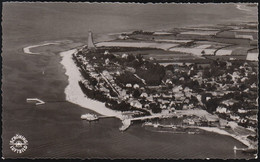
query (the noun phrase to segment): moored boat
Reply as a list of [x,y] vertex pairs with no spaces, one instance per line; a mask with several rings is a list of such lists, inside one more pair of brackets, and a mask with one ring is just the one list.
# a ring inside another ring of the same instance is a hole
[[84,119],[89,121],[93,121],[98,120],[98,116],[94,114],[86,113],[88,114],[81,115],[81,119]]

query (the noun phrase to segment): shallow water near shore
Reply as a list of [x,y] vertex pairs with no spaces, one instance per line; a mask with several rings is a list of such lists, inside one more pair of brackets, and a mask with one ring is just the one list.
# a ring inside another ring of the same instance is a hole
[[[240,152],[234,154],[233,147],[244,147],[244,145],[230,137],[211,133],[190,135],[188,134],[178,134],[166,133],[148,130],[139,124],[132,125],[125,133],[118,130],[122,123],[119,119],[102,119],[97,122],[89,123],[80,119],[80,115],[92,111],[65,101],[65,97],[64,90],[68,83],[65,70],[60,63],[61,59],[59,52],[68,50],[85,43],[88,30],[92,29],[98,35],[97,41],[110,38],[102,35],[114,32],[127,31],[134,29],[140,29],[161,28],[161,26],[173,26],[173,24],[182,24],[193,25],[181,20],[174,20],[173,23],[168,23],[170,19],[160,19],[160,16],[156,16],[152,19],[148,17],[151,12],[147,6],[141,10],[135,9],[137,13],[133,13],[130,9],[126,10],[126,14],[119,17],[113,6],[109,6],[102,11],[99,15],[94,18],[87,14],[86,8],[76,5],[71,7],[66,5],[62,5],[58,6],[60,12],[56,11],[57,6],[35,4],[31,5],[21,4],[4,4],[3,20],[3,83],[2,87],[3,93],[3,125],[2,129],[3,155],[6,158],[15,158],[20,157],[37,158],[168,158],[172,159],[201,158],[253,158],[253,156],[244,154]],[[61,47],[54,47],[49,49],[45,47],[33,50],[36,52],[42,53],[36,56],[28,55],[23,53],[22,49],[27,46],[39,44],[43,42],[51,42],[54,40],[73,40],[74,45],[70,42]],[[28,148],[23,154],[17,154],[11,151],[9,147],[9,141],[17,133],[25,136],[29,143]],[[44,105],[36,106],[26,103],[26,98],[37,97],[48,102]],[[172,7],[160,7],[161,14],[171,14]],[[148,21],[142,21],[135,17],[138,12],[143,15]],[[239,13],[236,8],[230,6],[230,9],[236,14],[228,16],[233,16]],[[122,20],[118,24],[118,28],[115,28],[113,23],[119,19]],[[59,12],[63,13],[64,17],[61,18]],[[108,25],[102,28],[102,23]],[[121,11],[128,7],[122,7]],[[83,20],[87,23],[82,25]],[[93,10],[98,8],[97,4]],[[177,6],[176,10],[181,11]],[[127,20],[123,19],[127,16]],[[224,10],[229,7],[224,7]],[[78,26],[74,24],[81,24]]]

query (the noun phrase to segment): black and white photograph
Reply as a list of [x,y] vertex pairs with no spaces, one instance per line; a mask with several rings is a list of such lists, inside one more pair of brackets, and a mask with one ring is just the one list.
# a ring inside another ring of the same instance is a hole
[[2,2],[2,126],[2,159],[144,159],[258,159],[258,58],[259,54],[258,41],[258,3],[145,3],[57,2],[7,2]]

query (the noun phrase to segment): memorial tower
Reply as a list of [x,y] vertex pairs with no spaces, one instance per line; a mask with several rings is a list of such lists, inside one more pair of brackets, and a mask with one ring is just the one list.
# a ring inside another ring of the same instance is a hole
[[96,49],[96,47],[93,42],[92,32],[90,30],[89,33],[88,38],[88,42],[87,46],[88,44],[88,49],[92,50],[95,49]]

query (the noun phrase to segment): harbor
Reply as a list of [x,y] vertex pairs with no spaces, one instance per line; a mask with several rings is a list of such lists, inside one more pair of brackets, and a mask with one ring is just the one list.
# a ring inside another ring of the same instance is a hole
[[[122,125],[119,129],[120,131],[124,131],[128,129],[131,125],[133,121],[144,121],[153,119],[157,119],[161,118],[160,119],[172,117],[174,115],[165,115],[159,114],[155,114],[150,116],[136,117],[126,118],[122,119]],[[82,115],[81,114],[81,119],[84,119],[88,121],[93,121],[98,120],[104,118],[112,118],[116,116],[109,116],[101,115],[103,116],[98,116],[94,114],[88,114],[90,113]]]

